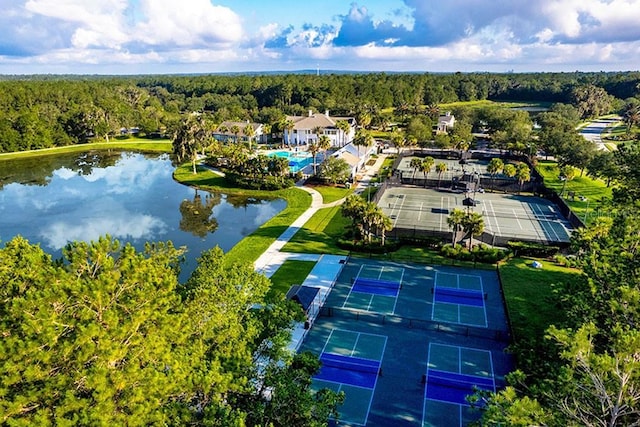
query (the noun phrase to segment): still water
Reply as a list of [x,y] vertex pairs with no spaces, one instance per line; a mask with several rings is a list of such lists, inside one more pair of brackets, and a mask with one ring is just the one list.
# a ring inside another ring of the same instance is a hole
[[59,258],[63,247],[70,241],[91,241],[108,234],[122,242],[130,242],[140,251],[146,242],[172,241],[175,246],[186,246],[188,251],[180,277],[181,282],[186,280],[196,266],[196,259],[202,251],[218,245],[226,252],[244,237],[285,208],[286,202],[280,199],[266,200],[200,191],[179,184],[172,179],[173,165],[167,155],[149,155],[100,151],[78,154],[49,156],[22,160],[0,161],[0,245],[19,234],[33,243],[37,243],[55,258]]

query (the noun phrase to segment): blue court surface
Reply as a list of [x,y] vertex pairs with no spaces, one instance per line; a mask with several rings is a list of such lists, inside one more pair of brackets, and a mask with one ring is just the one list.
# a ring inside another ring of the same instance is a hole
[[353,258],[349,257],[299,350],[314,352],[321,360],[321,370],[313,377],[312,387],[316,390],[327,388],[345,393],[345,404],[338,408],[339,418],[333,423],[340,426],[385,426],[414,427],[464,426],[478,420],[480,412],[467,403],[467,396],[477,389],[497,390],[505,385],[504,377],[514,366],[506,349],[511,340],[496,270],[479,270]]

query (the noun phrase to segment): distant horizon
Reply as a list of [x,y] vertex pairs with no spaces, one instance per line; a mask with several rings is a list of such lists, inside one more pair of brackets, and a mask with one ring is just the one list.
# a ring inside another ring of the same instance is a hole
[[481,70],[473,71],[400,71],[378,70],[364,71],[340,69],[329,70],[301,69],[296,70],[246,71],[220,72],[182,72],[168,73],[156,72],[124,74],[74,73],[48,73],[12,74],[0,73],[0,77],[86,77],[137,77],[152,76],[156,75],[161,76],[186,76],[227,75],[231,76],[254,75],[285,75],[289,74],[302,75],[315,75],[360,74],[460,74],[501,74],[505,75],[512,74],[595,74],[599,73],[614,74],[635,73],[640,71],[640,69],[631,70],[589,71],[582,70],[564,71],[485,71]]
[[0,75],[157,75],[241,73],[254,74],[273,72],[290,73],[299,70],[348,70],[352,73],[504,73],[615,72],[638,69],[640,52],[640,0],[552,0],[495,2],[486,0],[451,0],[434,5],[423,0],[357,0],[348,4],[341,0],[304,3],[291,0],[188,0],[181,2],[170,0],[64,0],[0,0],[4,7],[0,22]]

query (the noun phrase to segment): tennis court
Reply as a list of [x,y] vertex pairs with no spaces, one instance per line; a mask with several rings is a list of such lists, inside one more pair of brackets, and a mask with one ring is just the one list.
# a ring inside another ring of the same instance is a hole
[[436,272],[433,293],[432,320],[475,326],[488,327],[486,307],[484,303],[485,299],[485,294],[482,282],[482,277],[477,275],[455,274],[443,272],[440,273]]
[[[412,187],[390,187],[381,196],[377,205],[391,218],[394,229],[415,230],[427,230],[439,232],[452,232],[446,220],[454,209],[476,212],[483,215],[485,226],[485,233],[495,236],[548,243],[561,242],[569,242],[573,228],[568,220],[564,218],[557,207],[550,201],[539,197],[497,193],[459,193]],[[465,203],[470,197],[475,203]]]
[[322,366],[319,373],[313,378],[313,385],[316,389],[327,388],[338,392],[345,391],[345,401],[341,408],[341,422],[359,425],[366,425],[375,388],[380,373],[382,358],[386,344],[386,336],[337,329],[330,332],[320,355]]
[[486,350],[459,346],[431,343],[429,349],[427,369],[425,376],[424,410],[423,427],[450,426],[462,426],[467,425],[477,419],[477,413],[471,409],[467,401],[467,396],[474,393],[476,389],[487,390],[495,393],[496,389],[491,352]]
[[[473,389],[458,386],[468,380],[476,381],[475,376],[490,378],[494,387],[504,386],[504,376],[511,370],[512,362],[505,350],[510,341],[509,330],[496,271],[466,269],[348,258],[320,313],[299,350],[316,352],[324,366],[312,382],[315,390],[325,387],[346,392],[346,402],[340,409],[338,424],[353,426],[384,426],[451,425],[437,420],[447,420],[453,407],[459,420],[478,419],[479,412],[467,406],[461,397]],[[448,352],[450,348],[458,348],[455,362]],[[449,395],[458,396],[454,402],[446,400]],[[473,375],[472,379],[459,375]]]

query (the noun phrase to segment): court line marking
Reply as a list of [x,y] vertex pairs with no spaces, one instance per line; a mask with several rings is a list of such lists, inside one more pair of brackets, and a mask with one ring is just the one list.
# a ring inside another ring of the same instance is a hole
[[485,301],[484,296],[489,294],[485,294],[482,276],[478,276],[480,281],[481,291],[483,298],[483,307],[484,317],[485,327],[488,327],[488,321],[487,310]]
[[437,269],[435,272],[434,281],[434,291],[432,294],[432,307],[431,320],[434,320],[435,310],[435,290],[438,282],[437,279],[439,273]]
[[362,270],[364,266],[364,264],[363,263],[360,267],[356,276],[352,283],[350,284],[350,288],[348,293],[342,305],[342,308],[345,308],[347,305],[347,303],[353,291],[353,287],[355,283],[355,282],[360,276]]
[[516,221],[518,225],[521,230],[523,229],[522,225],[517,215],[515,208],[513,209],[512,210],[513,214]]

